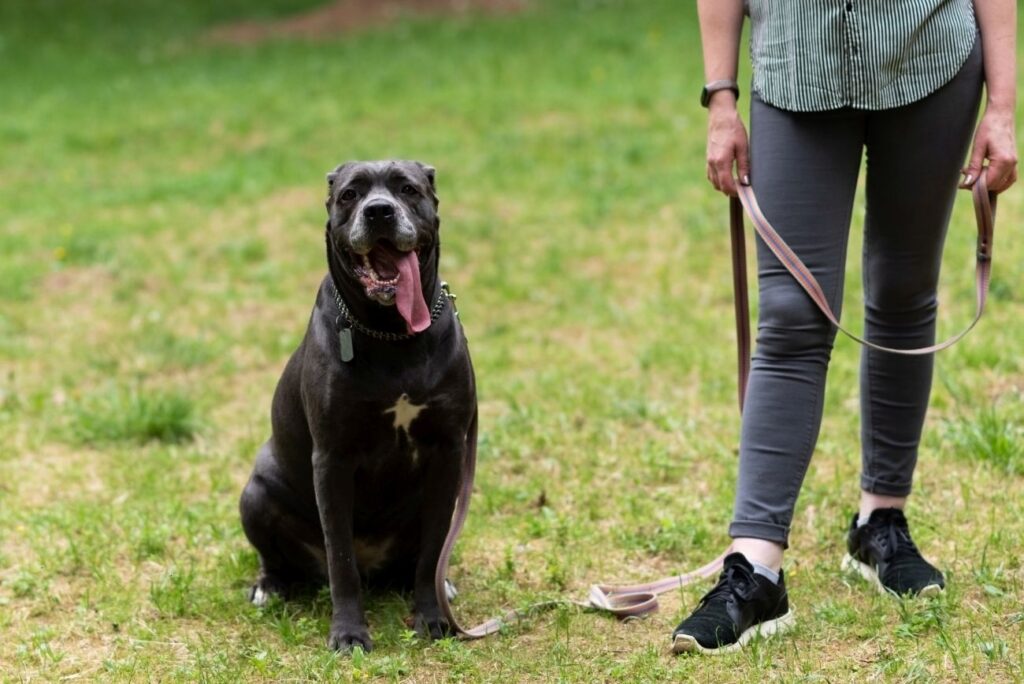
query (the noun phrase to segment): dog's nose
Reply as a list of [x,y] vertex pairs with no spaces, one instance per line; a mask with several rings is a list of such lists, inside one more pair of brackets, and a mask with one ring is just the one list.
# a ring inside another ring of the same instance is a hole
[[365,219],[372,223],[379,223],[392,221],[395,217],[395,208],[392,203],[384,201],[377,201],[369,204],[364,207],[363,212]]

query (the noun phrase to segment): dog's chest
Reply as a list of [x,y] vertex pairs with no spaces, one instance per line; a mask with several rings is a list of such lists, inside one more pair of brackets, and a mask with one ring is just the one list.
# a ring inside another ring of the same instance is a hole
[[402,392],[396,400],[394,404],[383,411],[383,417],[391,419],[392,426],[396,434],[404,434],[408,439],[413,424],[423,411],[429,406],[429,402],[414,403],[407,393]]
[[[398,396],[393,405],[380,412],[385,426],[383,430],[386,437],[383,445],[385,452],[416,466],[420,458],[420,444],[423,440],[416,437],[422,433],[421,427],[429,421],[429,415],[430,402],[424,398],[417,402],[404,392]],[[391,434],[388,436],[389,426]]]
[[353,426],[358,435],[356,451],[362,454],[364,465],[373,470],[381,469],[395,475],[396,471],[413,469],[421,465],[425,455],[429,453],[438,424],[442,421],[442,408],[440,400],[410,392],[398,391],[385,397],[362,403],[358,410],[346,416],[346,420],[354,421]]

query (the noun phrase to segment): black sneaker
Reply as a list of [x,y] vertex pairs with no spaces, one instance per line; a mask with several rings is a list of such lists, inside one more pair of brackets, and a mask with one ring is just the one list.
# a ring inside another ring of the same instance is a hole
[[858,573],[865,579],[875,584],[881,591],[899,595],[932,596],[941,593],[945,587],[942,573],[923,558],[911,538],[906,518],[901,510],[894,508],[874,510],[865,525],[857,527],[858,517],[855,513],[847,538],[848,554],[844,559],[842,566],[844,570]]
[[741,553],[730,553],[724,560],[724,566],[716,586],[704,596],[692,614],[680,623],[673,633],[673,653],[695,652],[715,654],[737,650],[757,636],[767,637],[787,630],[795,624],[793,613],[789,609],[783,574],[780,570],[778,584],[754,572],[753,567]]

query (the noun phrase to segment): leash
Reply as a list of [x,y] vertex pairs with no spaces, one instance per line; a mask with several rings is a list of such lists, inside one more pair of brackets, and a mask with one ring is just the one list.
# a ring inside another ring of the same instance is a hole
[[658,610],[658,595],[714,575],[720,570],[727,551],[706,565],[694,571],[644,584],[616,586],[603,584],[591,585],[587,601],[560,599],[536,603],[519,610],[512,610],[470,628],[463,627],[455,616],[449,599],[447,576],[452,551],[467,518],[475,473],[478,417],[475,411],[467,432],[466,443],[467,447],[462,466],[458,498],[450,527],[441,551],[435,573],[435,592],[440,609],[455,636],[463,640],[475,640],[497,633],[508,625],[519,622],[527,617],[559,607],[573,606],[605,613],[623,619],[644,617]]
[[[748,287],[743,213],[748,213],[757,233],[831,323],[855,341],[876,350],[905,355],[929,354],[950,347],[963,337],[976,325],[984,310],[990,281],[996,198],[988,189],[984,170],[974,185],[972,193],[978,232],[976,262],[976,315],[966,329],[944,342],[914,349],[895,349],[872,343],[844,329],[831,308],[817,279],[772,227],[761,211],[752,187],[737,184],[739,197],[730,199],[730,232],[738,358],[738,391],[739,407],[742,414],[749,375],[751,354]],[[483,638],[531,615],[562,606],[576,606],[609,614],[621,619],[645,617],[659,610],[658,596],[716,574],[720,571],[731,546],[710,562],[692,571],[651,582],[631,585],[596,584],[591,586],[587,601],[563,599],[537,603],[520,610],[513,610],[470,628],[462,627],[453,613],[447,590],[447,574],[452,551],[466,520],[475,476],[478,419],[475,412],[466,436],[466,448],[455,512],[439,558],[435,574],[435,591],[441,612],[458,638],[468,641]]]
[[[970,324],[959,333],[940,343],[918,348],[902,349],[882,346],[858,336],[844,328],[830,306],[822,288],[808,267],[803,263],[764,217],[752,188],[738,184],[738,198],[730,198],[731,232],[733,236],[733,269],[743,271],[739,279],[746,283],[746,262],[740,245],[738,255],[736,235],[743,241],[743,225],[740,204],[750,218],[758,235],[831,323],[839,330],[860,344],[879,351],[903,355],[926,355],[948,348],[964,337],[979,321],[985,308],[990,280],[996,201],[996,195],[987,191],[986,170],[982,170],[972,189],[977,230],[976,275],[976,313]],[[740,387],[745,388],[749,367],[750,343],[748,327],[742,331],[738,325],[737,332],[741,358],[740,369]],[[748,320],[745,286],[742,298],[737,294],[737,320]],[[741,406],[743,393],[741,388]]]

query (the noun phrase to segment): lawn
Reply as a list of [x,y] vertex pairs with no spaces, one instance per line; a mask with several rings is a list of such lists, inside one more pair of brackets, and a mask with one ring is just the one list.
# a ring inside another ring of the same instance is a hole
[[[1021,195],[1017,188],[1000,200],[991,306],[980,326],[957,347],[941,354],[910,515],[919,545],[947,574],[950,589],[940,599],[902,602],[879,595],[839,571],[845,527],[856,503],[859,465],[858,347],[841,338],[833,356],[822,435],[797,510],[786,571],[799,626],[791,635],[720,658],[675,658],[669,652],[669,633],[708,587],[703,583],[666,596],[655,617],[628,623],[565,607],[480,642],[420,642],[405,628],[406,596],[375,592],[367,604],[375,651],[338,657],[325,647],[330,610],[328,595],[256,609],[245,601],[258,559],[241,532],[236,503],[259,444],[268,437],[270,394],[304,330],[323,265],[324,173],[345,159],[403,157],[437,166],[443,237],[442,272],[455,289],[477,370],[481,417],[480,464],[470,517],[452,566],[466,623],[542,599],[585,596],[590,582],[645,580],[700,565],[727,544],[738,436],[726,206],[703,179],[704,111],[696,104],[702,77],[695,10],[678,0],[535,0],[521,13],[408,18],[340,36],[223,43],[210,38],[212,28],[241,20],[273,21],[316,4],[314,0],[42,1],[0,3],[0,567],[0,681],[759,681],[1024,681],[1024,392]],[[973,222],[965,193],[955,215],[943,275],[940,336],[966,325],[973,308]],[[859,330],[861,201],[850,246],[846,319]]]

